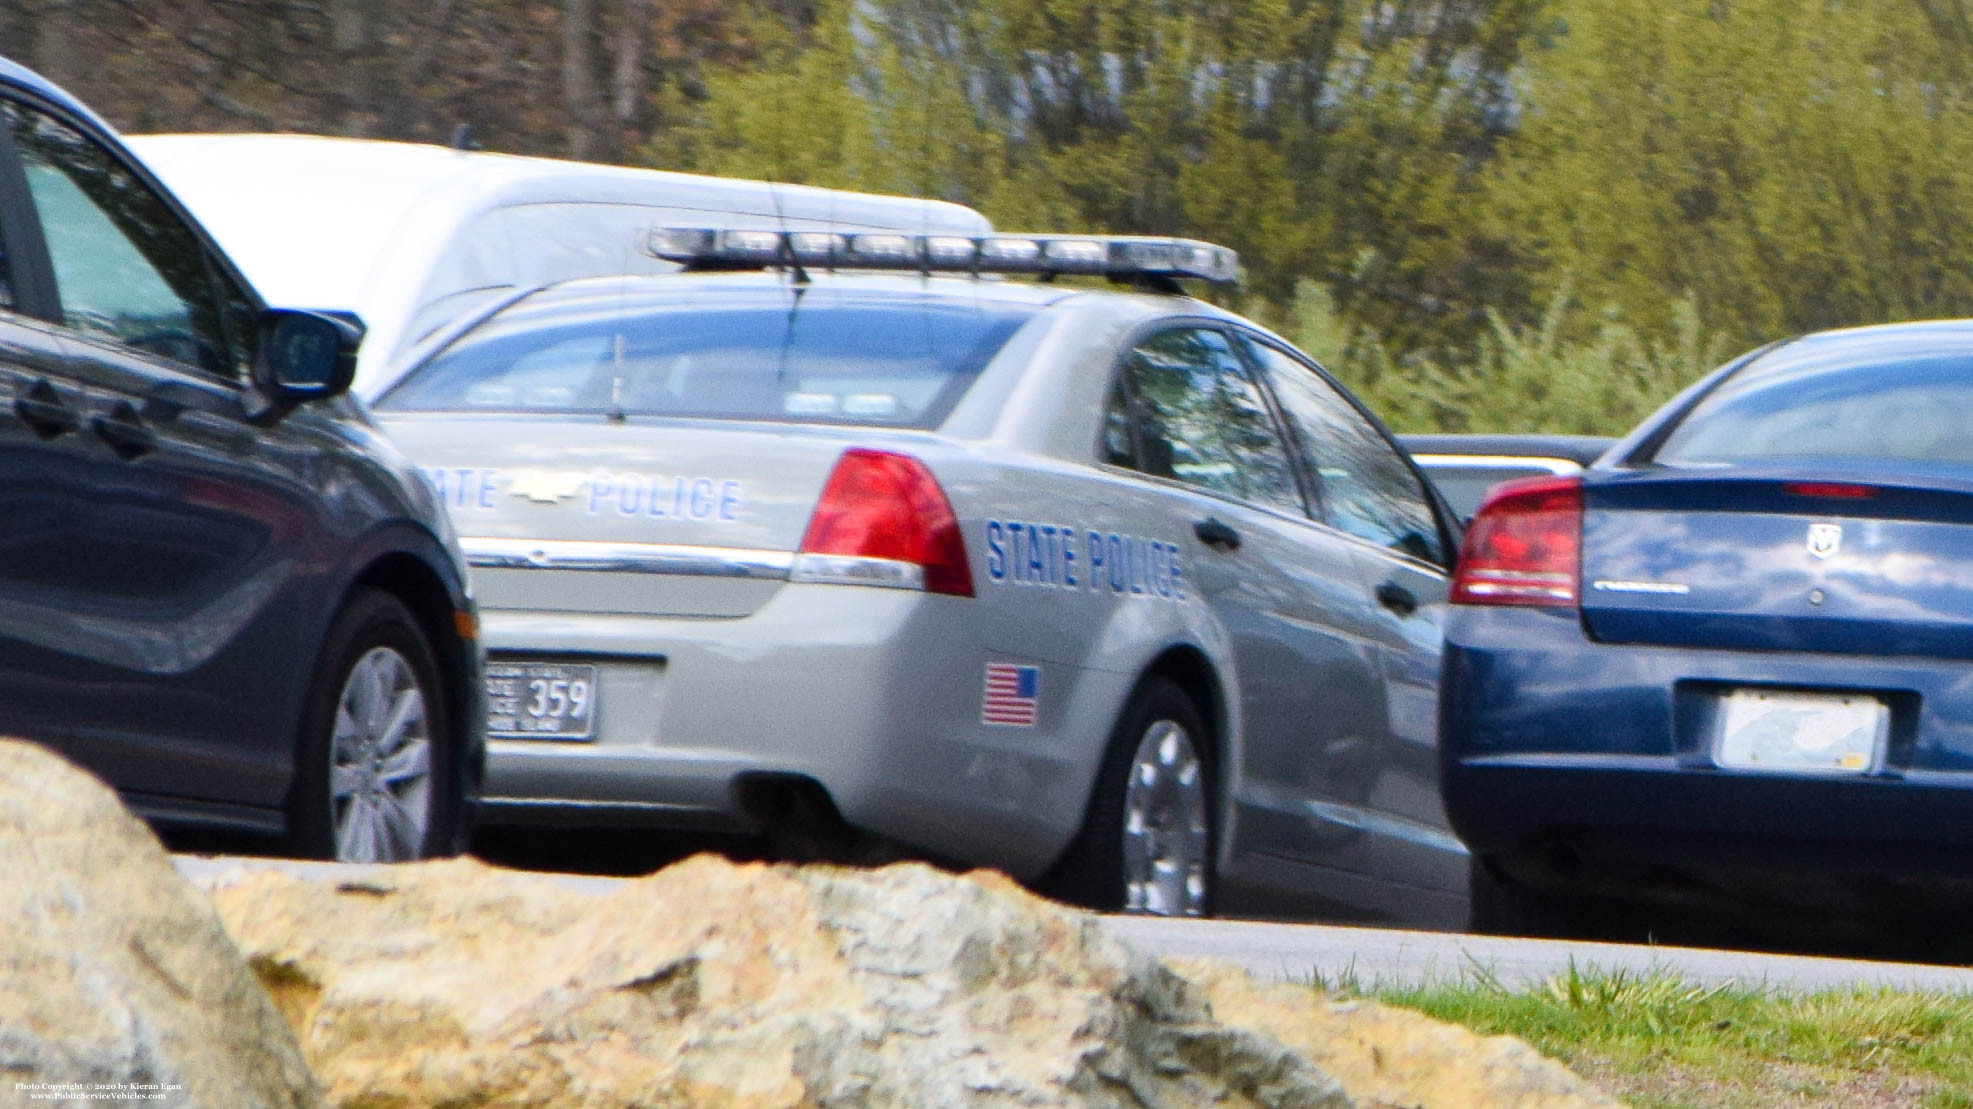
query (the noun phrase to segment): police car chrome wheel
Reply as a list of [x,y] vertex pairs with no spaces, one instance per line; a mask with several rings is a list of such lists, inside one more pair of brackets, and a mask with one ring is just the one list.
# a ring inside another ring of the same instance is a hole
[[1125,911],[1163,915],[1201,916],[1207,911],[1210,841],[1206,773],[1189,732],[1174,720],[1156,719],[1144,732],[1131,763],[1124,798],[1122,860]]
[[430,827],[433,747],[425,693],[410,662],[392,646],[376,646],[362,655],[349,671],[337,699],[331,742],[330,798],[333,817],[335,858],[350,862],[377,862],[415,859],[423,852]]

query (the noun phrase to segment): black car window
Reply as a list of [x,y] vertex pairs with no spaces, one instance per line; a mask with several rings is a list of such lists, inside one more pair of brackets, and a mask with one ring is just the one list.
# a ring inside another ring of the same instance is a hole
[[1441,565],[1447,562],[1436,516],[1423,485],[1395,448],[1342,393],[1312,369],[1281,350],[1242,336],[1243,342],[1263,371],[1317,476],[1322,517],[1334,527],[1408,555]]
[[199,241],[158,195],[99,144],[69,125],[30,107],[9,102],[0,106],[10,125],[53,265],[64,324],[75,330],[229,377],[240,372],[230,352],[221,298],[215,296],[214,275]]
[[1136,418],[1135,469],[1155,476],[1171,478],[1227,496],[1300,516],[1305,511],[1294,474],[1293,462],[1262,397],[1226,337],[1215,329],[1177,328],[1155,334],[1126,353],[1124,366]]
[[790,304],[696,302],[659,309],[622,309],[607,291],[592,304],[557,305],[553,318],[532,314],[526,300],[461,337],[378,402],[380,410],[592,413],[930,428],[942,421],[991,358],[1034,313],[1033,307],[805,297]]

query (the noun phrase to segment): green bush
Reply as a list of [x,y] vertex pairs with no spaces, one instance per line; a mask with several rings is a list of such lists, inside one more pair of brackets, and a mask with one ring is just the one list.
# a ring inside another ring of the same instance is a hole
[[1276,328],[1320,361],[1398,431],[1621,434],[1732,353],[1722,335],[1705,331],[1691,297],[1677,303],[1670,342],[1654,344],[1610,310],[1594,317],[1577,302],[1567,282],[1552,292],[1535,327],[1518,327],[1493,312],[1476,348],[1462,356],[1455,352],[1393,353],[1379,335],[1344,318],[1320,284],[1304,281]]

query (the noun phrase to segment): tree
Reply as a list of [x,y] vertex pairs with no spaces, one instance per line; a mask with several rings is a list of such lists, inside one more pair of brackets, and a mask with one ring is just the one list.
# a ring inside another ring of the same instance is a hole
[[1667,335],[1679,299],[1689,292],[1706,327],[1748,344],[1811,329],[1908,317],[1973,313],[1973,237],[1965,215],[1973,203],[1973,101],[1968,97],[1967,34],[1949,34],[1958,5],[1942,0],[1819,0],[1806,10],[1798,0],[1573,0],[1554,29],[1553,46],[1533,57],[1519,89],[1526,109],[1521,131],[1489,174],[1489,226],[1539,284],[1572,275],[1585,303],[1612,308],[1648,334]]
[[[519,153],[566,154],[574,147],[600,158],[618,158],[662,125],[652,92],[672,80],[695,90],[700,62],[729,52],[728,23],[721,0],[434,0],[428,4],[394,5],[374,0],[282,0],[186,4],[163,0],[0,0],[0,43],[12,58],[44,72],[127,130],[287,130],[443,142],[464,122],[482,146]],[[574,134],[565,102],[580,105]]]
[[907,0],[820,0],[792,17],[774,5],[757,5],[747,25],[758,49],[744,63],[720,68],[708,80],[709,98],[651,146],[653,158],[706,171],[930,195],[979,206],[1001,226],[1198,235],[1241,249],[1259,300],[1285,305],[1299,277],[1318,276],[1348,311],[1380,325],[1399,343],[1476,333],[1486,325],[1482,306],[1492,289],[1463,286],[1467,205],[1477,172],[1491,156],[1512,106],[1508,76],[1539,13],[1541,0]]

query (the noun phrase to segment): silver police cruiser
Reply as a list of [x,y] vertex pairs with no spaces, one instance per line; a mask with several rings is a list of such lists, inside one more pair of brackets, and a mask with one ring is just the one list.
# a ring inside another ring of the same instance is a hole
[[1259,326],[1179,293],[1178,279],[1232,280],[1238,261],[1225,248],[1174,238],[658,230],[649,249],[692,273],[573,281],[528,292],[444,335],[374,406],[448,503],[476,578],[489,654],[487,822],[568,821],[868,835],[952,863],[995,866],[1076,902],[1144,913],[1309,915],[1453,925],[1463,922],[1467,864],[1440,811],[1434,745],[1441,613],[1454,538],[1450,516],[1377,422],[1307,358]]

